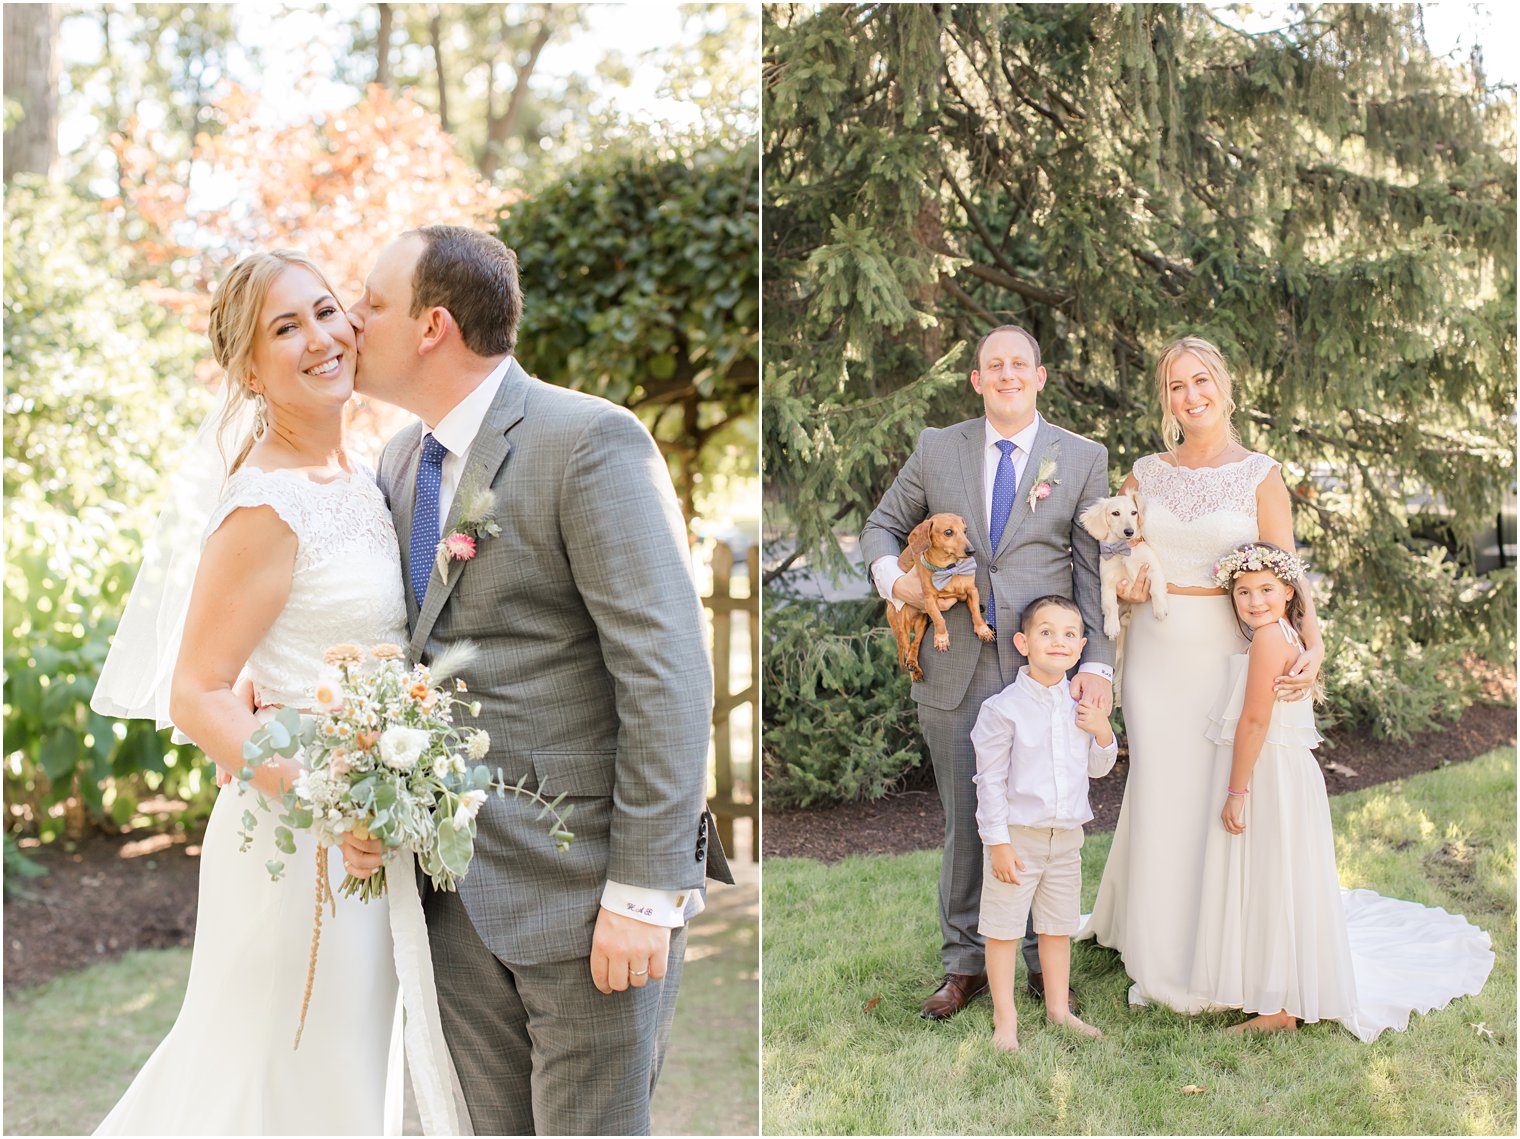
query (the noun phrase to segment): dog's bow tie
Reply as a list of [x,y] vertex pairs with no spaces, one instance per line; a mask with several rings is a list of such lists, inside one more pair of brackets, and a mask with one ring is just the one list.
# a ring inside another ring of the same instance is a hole
[[953,577],[965,575],[975,575],[977,564],[973,557],[967,557],[947,567],[936,567],[925,561],[925,566],[930,569],[932,583],[935,589],[944,589]]
[[1133,551],[1128,539],[1116,542],[1100,541],[1101,557],[1108,558],[1119,556],[1128,557]]

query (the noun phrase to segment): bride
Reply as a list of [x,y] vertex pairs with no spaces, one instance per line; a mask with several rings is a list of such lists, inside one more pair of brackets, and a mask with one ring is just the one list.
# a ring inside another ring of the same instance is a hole
[[[1412,1011],[1426,1012],[1481,988],[1493,963],[1488,936],[1455,915],[1361,890],[1300,896],[1321,903],[1318,923],[1299,921],[1304,959],[1272,959],[1239,937],[1242,847],[1263,851],[1251,865],[1276,870],[1290,862],[1307,866],[1305,880],[1336,885],[1327,813],[1317,832],[1306,807],[1297,825],[1323,841],[1313,850],[1285,831],[1284,846],[1238,843],[1223,831],[1218,806],[1231,765],[1228,747],[1216,756],[1217,730],[1210,734],[1222,682],[1239,676],[1239,653],[1248,646],[1230,600],[1214,579],[1215,563],[1236,545],[1268,543],[1290,553],[1294,550],[1290,497],[1277,460],[1243,447],[1230,424],[1234,405],[1230,372],[1217,346],[1197,336],[1169,344],[1157,362],[1157,388],[1168,452],[1139,458],[1122,489],[1146,496],[1146,536],[1166,570],[1166,580],[1147,584],[1143,568],[1123,599],[1142,603],[1152,588],[1168,590],[1171,609],[1165,622],[1137,603],[1129,626],[1122,698],[1131,749],[1131,772],[1092,914],[1080,934],[1119,951],[1131,980],[1130,1004],[1160,1003],[1185,1014],[1252,1003],[1224,981],[1245,972],[1274,976],[1302,965],[1304,977],[1332,977],[1336,992],[1315,993],[1307,1007],[1329,1009],[1364,1041],[1389,1027],[1403,1030]],[[1306,697],[1325,655],[1311,595],[1303,588],[1302,636],[1292,634],[1297,658],[1272,683],[1285,722],[1313,721]],[[1280,1005],[1247,1023],[1250,1031],[1283,1029],[1294,1011]],[[1306,748],[1299,748],[1297,768],[1318,772]],[[1255,893],[1269,898],[1270,880],[1257,877]]]
[[[308,708],[325,647],[340,642],[406,644],[406,614],[398,550],[388,507],[369,473],[358,468],[344,450],[343,412],[356,376],[356,334],[318,267],[301,254],[277,250],[241,260],[217,291],[210,313],[210,345],[228,380],[221,428],[253,412],[254,426],[227,454],[218,499],[201,533],[164,555],[183,564],[204,536],[187,601],[146,564],[91,705],[105,714],[170,720],[230,777],[243,769],[242,745],[261,723],[235,688],[241,676],[251,680],[260,705]],[[177,1022],[96,1133],[100,1134],[398,1134],[401,1097],[398,1001],[388,897],[369,903],[341,897],[322,925],[319,962],[299,1051],[293,1049],[311,949],[318,860],[328,859],[336,881],[344,871],[337,851],[319,850],[308,832],[295,832],[295,855],[277,852],[267,817],[253,832],[251,850],[240,850],[242,818],[256,800],[233,784],[220,791],[203,842],[197,925],[187,992]],[[274,798],[300,772],[299,756],[261,765],[251,786]],[[286,864],[281,880],[270,881],[270,860]],[[181,479],[170,498],[196,495]],[[227,431],[203,431],[203,441]]]

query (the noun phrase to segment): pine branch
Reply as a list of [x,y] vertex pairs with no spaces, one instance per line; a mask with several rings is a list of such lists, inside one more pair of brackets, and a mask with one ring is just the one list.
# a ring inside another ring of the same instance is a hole
[[[1064,290],[1053,290],[996,269],[973,263],[966,266],[962,271],[970,275],[1013,292],[1028,299],[1050,307],[1065,310],[1075,299],[1074,294]],[[964,256],[942,248],[936,251],[959,258]]]

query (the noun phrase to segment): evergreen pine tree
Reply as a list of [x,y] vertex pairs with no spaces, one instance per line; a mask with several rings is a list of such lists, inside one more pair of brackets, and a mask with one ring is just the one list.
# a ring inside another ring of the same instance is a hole
[[1116,486],[1138,456],[1161,449],[1154,357],[1176,335],[1199,334],[1217,342],[1232,365],[1243,442],[1283,461],[1299,537],[1320,572],[1337,706],[1376,692],[1382,730],[1401,733],[1439,710],[1467,649],[1513,656],[1514,570],[1473,578],[1471,545],[1515,482],[1515,93],[1486,85],[1479,61],[1460,67],[1431,56],[1415,6],[1303,5],[1289,11],[1286,26],[1250,33],[1235,13],[1191,5],[874,5],[776,5],[765,8],[764,475],[802,556],[839,568],[835,531],[857,529],[912,449],[919,429],[978,415],[981,404],[966,381],[976,340],[988,327],[1011,320],[1035,331],[1051,377],[1040,402],[1047,418],[1107,444]]

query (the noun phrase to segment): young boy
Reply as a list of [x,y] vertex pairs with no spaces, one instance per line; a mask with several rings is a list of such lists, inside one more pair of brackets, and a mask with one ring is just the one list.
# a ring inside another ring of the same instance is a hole
[[986,967],[994,1008],[994,1045],[1011,1052],[1018,1050],[1014,987],[1017,952],[1032,909],[1044,982],[1046,1019],[1095,1038],[1102,1034],[1070,1013],[1068,998],[1070,936],[1079,929],[1083,825],[1091,819],[1087,779],[1108,774],[1114,764],[1118,747],[1108,719],[1092,702],[1076,703],[1069,694],[1066,671],[1079,662],[1085,642],[1081,612],[1071,599],[1050,594],[1027,606],[1013,644],[1028,660],[1013,684],[984,702],[971,735],[976,754],[977,824],[984,847],[984,877],[979,924],[986,946]]

